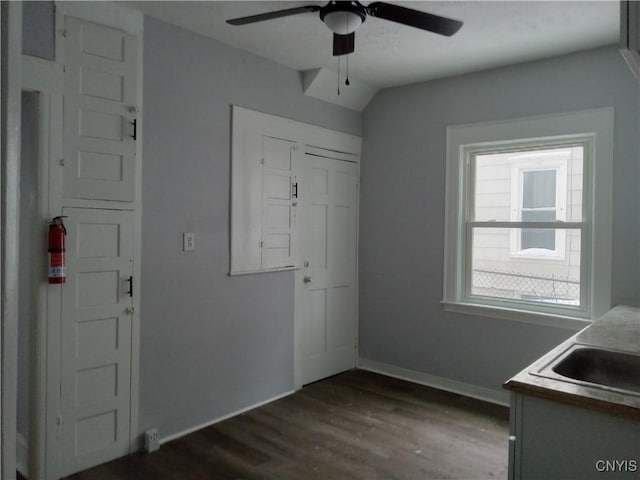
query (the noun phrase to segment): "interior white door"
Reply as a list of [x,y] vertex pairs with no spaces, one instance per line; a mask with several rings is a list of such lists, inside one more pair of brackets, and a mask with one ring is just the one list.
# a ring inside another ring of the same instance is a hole
[[357,254],[357,201],[358,167],[355,163],[307,154],[304,160],[304,171],[300,196],[302,211],[299,221],[301,226],[302,269],[296,272],[296,386],[301,386],[355,367],[356,362],[357,296],[356,282]]
[[63,193],[65,198],[129,201],[134,201],[137,126],[136,111],[138,39],[119,30],[72,17],[66,16],[65,21],[64,58],[65,68],[64,127],[64,180]]
[[68,475],[127,454],[130,440],[132,299],[133,243],[133,211],[123,211],[74,208],[64,208],[66,235],[67,277],[62,289],[60,419],[60,476]]

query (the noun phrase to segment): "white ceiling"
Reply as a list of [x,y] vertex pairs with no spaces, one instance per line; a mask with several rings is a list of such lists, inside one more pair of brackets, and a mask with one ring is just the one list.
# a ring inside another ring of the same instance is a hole
[[[461,30],[452,37],[445,37],[391,22],[369,17],[356,33],[355,53],[349,56],[349,75],[376,88],[402,85],[588,49],[617,42],[619,34],[619,2],[615,0],[601,1],[413,1],[392,2],[412,8],[461,20],[465,23]],[[307,4],[325,5],[323,0],[317,2],[261,1],[210,2],[162,1],[126,2],[148,15],[210,37],[232,46],[252,52],[299,71],[321,68],[337,70],[337,58],[332,56],[332,34],[315,13],[308,13],[242,26],[230,26],[224,22],[228,19]]]

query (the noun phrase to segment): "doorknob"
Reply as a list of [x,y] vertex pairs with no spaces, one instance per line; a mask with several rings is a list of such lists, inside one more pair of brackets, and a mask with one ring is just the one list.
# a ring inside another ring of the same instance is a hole
[[304,277],[303,278],[303,283],[307,284],[312,283],[312,277],[310,276],[306,276]]

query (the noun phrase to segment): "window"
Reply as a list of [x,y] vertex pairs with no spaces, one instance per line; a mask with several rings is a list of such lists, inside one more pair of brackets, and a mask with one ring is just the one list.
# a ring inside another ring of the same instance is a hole
[[[447,197],[444,305],[451,310],[520,319],[545,322],[596,318],[610,307],[610,272],[611,217],[612,109],[518,120],[504,123],[450,127],[448,131]],[[594,188],[598,177],[598,190]]]
[[[539,151],[534,151],[509,157],[512,164],[511,179],[512,184],[511,213],[511,220],[527,222],[566,221],[568,181],[577,189],[576,195],[580,195],[582,188],[581,179],[582,146],[573,148],[556,148]],[[511,256],[523,258],[554,258],[560,260],[565,259],[565,231],[561,229],[551,230],[528,228],[520,230],[520,235],[511,235]],[[567,179],[567,168],[575,166]]]
[[[471,220],[490,223],[472,229],[470,295],[556,304],[578,305],[580,300],[580,223],[575,221],[583,216],[576,212],[582,208],[583,157],[584,145],[555,145],[548,147],[543,145],[512,146],[506,151],[495,152],[482,150],[472,153],[469,160],[470,184],[468,195]],[[568,217],[576,227],[575,231],[565,228]],[[571,241],[567,243],[567,231]],[[571,204],[567,203],[570,192]],[[504,222],[510,222],[506,229]]]
[[[557,170],[544,170],[534,171],[523,171],[521,184],[522,194],[522,200],[517,208],[522,221],[555,221],[558,210],[557,199],[557,184],[556,180]],[[521,230],[520,241],[520,251],[525,252],[534,249],[553,252],[557,252],[555,231],[529,228]]]

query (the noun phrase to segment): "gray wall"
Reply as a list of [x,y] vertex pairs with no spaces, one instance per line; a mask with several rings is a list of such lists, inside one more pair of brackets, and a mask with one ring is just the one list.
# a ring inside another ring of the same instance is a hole
[[[144,146],[143,179],[141,347],[140,386],[140,430],[156,425],[164,437],[290,390],[293,382],[293,273],[288,272],[229,277],[230,113],[232,104],[354,134],[361,134],[361,114],[303,96],[300,74],[274,63],[147,17],[145,21],[144,60]],[[196,232],[195,252],[181,252],[184,231]]]
[[55,10],[53,1],[22,1],[23,13],[22,52],[25,54],[50,60],[54,60],[55,56]]
[[364,143],[361,177],[360,262],[360,356],[366,358],[488,388],[499,390],[502,383],[537,357],[570,335],[571,331],[503,320],[444,312],[439,303],[442,298],[446,135],[446,126],[610,106],[615,106],[614,212],[612,304],[639,302],[639,212],[638,87],[618,51],[611,47],[556,58],[381,91],[363,113]]

